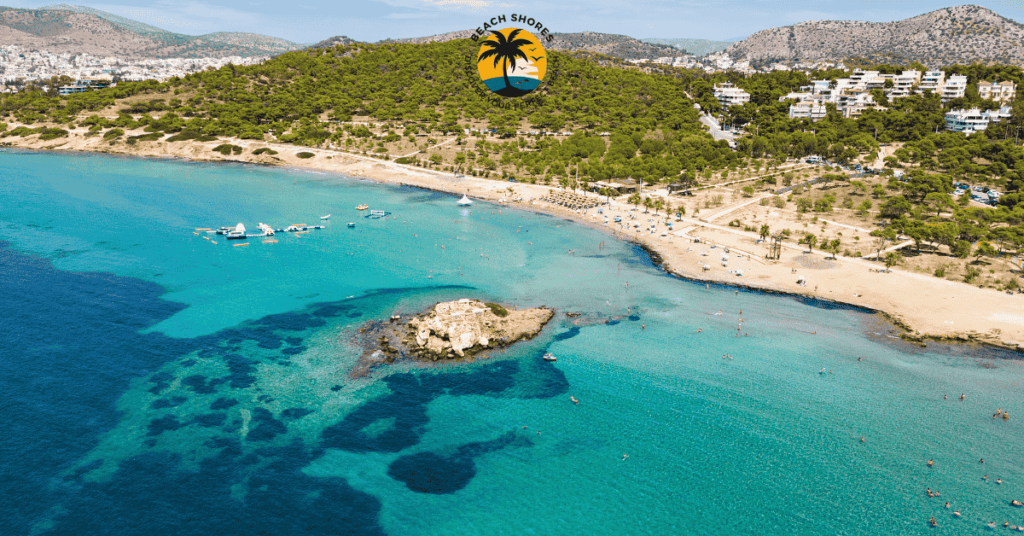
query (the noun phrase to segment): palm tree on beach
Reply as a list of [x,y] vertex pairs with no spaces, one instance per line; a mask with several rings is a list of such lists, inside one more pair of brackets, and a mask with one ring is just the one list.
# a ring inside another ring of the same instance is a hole
[[514,29],[507,38],[500,31],[492,30],[493,38],[484,41],[483,45],[491,48],[483,52],[478,58],[478,62],[494,57],[494,67],[496,68],[501,61],[505,88],[512,88],[508,75],[508,66],[515,70],[516,57],[528,62],[528,58],[522,47],[532,44],[529,40],[516,38],[521,31],[520,29]]

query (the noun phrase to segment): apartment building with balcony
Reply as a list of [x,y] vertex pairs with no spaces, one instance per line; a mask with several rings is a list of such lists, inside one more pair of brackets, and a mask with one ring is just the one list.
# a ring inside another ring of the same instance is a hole
[[940,93],[942,102],[945,103],[953,99],[965,96],[967,85],[967,76],[963,75],[951,75],[946,81],[942,88]]
[[936,71],[927,71],[922,75],[919,86],[919,92],[922,93],[926,91],[930,91],[937,94],[941,93],[943,86],[945,83],[945,73],[940,70]]
[[825,105],[809,101],[803,101],[790,105],[789,110],[789,118],[793,119],[802,118],[809,119],[813,121],[817,121],[827,116],[827,110]]
[[719,102],[723,108],[727,108],[731,106],[740,105],[750,102],[750,94],[731,83],[727,82],[720,84],[716,84],[713,89],[713,95]]
[[997,102],[1004,103],[1010,102],[1014,99],[1016,91],[1016,87],[1014,83],[1010,81],[998,82],[990,82],[982,80],[978,82],[978,90],[980,98],[988,100],[992,100]]
[[1010,117],[1011,110],[1009,106],[1005,106],[997,110],[982,111],[977,108],[966,110],[952,110],[945,115],[945,128],[950,131],[957,132],[962,132],[968,135],[977,132],[985,131],[991,124],[1001,121]]

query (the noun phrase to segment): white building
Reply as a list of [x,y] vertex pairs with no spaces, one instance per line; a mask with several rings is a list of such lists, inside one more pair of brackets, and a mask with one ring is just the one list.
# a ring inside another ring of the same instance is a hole
[[802,118],[809,119],[813,121],[817,121],[827,116],[827,108],[822,104],[818,104],[813,102],[805,101],[789,105],[789,118],[793,119]]
[[955,110],[948,112],[945,116],[946,129],[955,132],[962,132],[969,135],[975,132],[985,131],[990,124],[1010,117],[1011,108],[1007,105],[997,110],[981,111],[977,108],[966,110]]
[[1015,97],[1016,89],[1015,85],[1012,81],[996,82],[989,82],[981,79],[978,84],[978,89],[980,98],[1004,103],[1012,101]]
[[723,108],[727,108],[731,106],[740,105],[750,102],[750,94],[728,82],[719,85],[715,85],[713,91],[714,97],[719,101]]
[[937,94],[941,93],[943,87],[945,82],[945,72],[941,71],[927,71],[922,75],[919,87],[919,92],[930,91]]
[[946,81],[941,90],[941,100],[944,103],[956,98],[964,97],[967,86],[967,76],[963,75],[951,75]]
[[903,71],[900,75],[896,75],[893,79],[894,85],[889,95],[890,98],[902,98],[910,95],[914,86],[920,84],[922,76],[920,72],[915,70]]

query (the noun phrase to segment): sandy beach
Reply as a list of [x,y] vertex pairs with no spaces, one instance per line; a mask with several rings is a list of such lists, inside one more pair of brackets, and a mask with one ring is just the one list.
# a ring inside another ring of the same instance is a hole
[[[784,241],[780,260],[767,260],[768,246],[754,233],[727,223],[742,213],[747,219],[770,224],[787,216],[759,201],[768,194],[731,200],[713,209],[702,210],[698,217],[657,214],[626,204],[626,197],[612,198],[607,206],[576,212],[540,199],[561,188],[460,176],[347,152],[249,140],[223,139],[213,142],[140,142],[132,146],[121,142],[112,145],[100,136],[87,137],[85,128],[78,128],[67,137],[49,141],[11,136],[1,139],[3,145],[36,150],[100,152],[145,157],[175,157],[201,161],[230,161],[303,168],[453,193],[529,211],[551,214],[602,230],[620,239],[638,242],[661,259],[663,269],[679,277],[836,301],[882,312],[907,331],[906,339],[974,342],[1015,349],[1024,343],[1024,297],[894,268],[887,272],[880,262],[827,253],[797,245],[794,240]],[[225,142],[243,147],[240,155],[222,156],[211,149]],[[266,146],[279,154],[252,155],[252,150]],[[295,154],[305,151],[315,154],[313,158],[301,159]],[[663,196],[668,192],[656,190],[644,195]],[[852,233],[869,231],[846,225]],[[604,203],[606,198],[586,194]]]

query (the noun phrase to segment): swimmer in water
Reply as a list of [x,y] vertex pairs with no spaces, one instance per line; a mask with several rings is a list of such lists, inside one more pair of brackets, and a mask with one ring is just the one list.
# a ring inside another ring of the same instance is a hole
[[628,457],[628,455],[627,454],[623,454],[622,461],[625,461]]
[[578,405],[579,401],[575,397],[571,395],[570,398],[573,403]]
[[933,467],[933,463],[934,463],[932,459],[929,459],[927,463],[928,467]]
[[960,399],[962,401],[966,400],[965,399],[965,394],[961,394]]
[[860,442],[863,443],[865,442],[865,438],[863,436],[860,438]]

